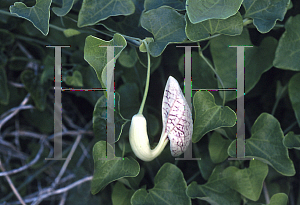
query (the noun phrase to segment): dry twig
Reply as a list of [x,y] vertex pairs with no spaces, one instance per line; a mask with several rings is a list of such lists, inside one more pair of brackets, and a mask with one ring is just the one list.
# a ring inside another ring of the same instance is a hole
[[[17,189],[15,187],[9,176],[6,174],[4,175],[10,186],[12,190],[22,205],[26,205],[19,193]],[[2,173],[5,173],[5,169],[2,164],[1,159],[0,158],[0,168],[2,171]]]
[[38,152],[35,158],[29,163],[19,168],[12,170],[6,172],[4,171],[0,173],[0,176],[3,176],[10,175],[18,173],[27,169],[38,161],[41,155],[44,148],[43,142],[42,140],[40,150]]

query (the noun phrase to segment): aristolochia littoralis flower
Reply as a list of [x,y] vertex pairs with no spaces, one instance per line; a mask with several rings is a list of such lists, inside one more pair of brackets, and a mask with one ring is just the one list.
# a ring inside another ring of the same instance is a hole
[[164,93],[162,104],[162,114],[163,128],[159,142],[155,149],[151,150],[148,137],[147,130],[147,123],[145,117],[140,113],[133,116],[131,123],[129,134],[129,140],[133,151],[137,157],[145,161],[150,161],[157,157],[162,151],[168,142],[170,140],[170,148],[172,156],[176,157],[183,153],[187,148],[191,140],[193,129],[193,124],[191,111],[176,79],[170,76],[168,80],[165,88]]

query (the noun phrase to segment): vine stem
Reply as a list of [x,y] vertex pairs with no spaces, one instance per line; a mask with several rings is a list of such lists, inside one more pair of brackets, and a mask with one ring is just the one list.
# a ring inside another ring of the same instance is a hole
[[285,136],[294,126],[298,124],[298,122],[296,121],[294,122],[287,128],[283,131],[284,133]]
[[184,40],[186,41],[181,42],[181,44],[192,44],[205,41],[215,38],[222,35],[223,34],[216,34],[212,35],[206,38],[202,39],[198,41]]
[[[142,40],[138,38],[132,37],[122,34],[121,34],[128,42],[137,47],[141,45],[141,43],[140,43]],[[107,31],[99,30],[94,28],[88,27],[90,29],[97,32],[102,34],[105,35],[112,37],[113,37],[115,33],[111,32],[112,33],[108,33],[110,32],[109,30]]]
[[15,14],[13,14],[8,11],[2,10],[0,10],[0,14],[9,15],[7,16],[19,17]]
[[270,203],[270,199],[267,187],[265,182],[264,180],[263,185],[264,196],[265,198],[266,204],[269,204]]
[[245,26],[249,24],[253,23],[253,20],[248,18],[244,18],[246,19],[243,19],[243,26]]
[[62,28],[52,24],[49,24],[49,27],[59,31],[63,32],[67,29],[63,28]]
[[284,86],[279,94],[276,98],[276,100],[271,113],[274,117],[274,115],[275,113],[279,102],[285,93],[286,89],[287,91],[287,86]]
[[148,92],[150,79],[150,66],[151,68],[150,59],[150,53],[148,45],[146,41],[146,40],[141,41],[144,43],[146,47],[148,60],[147,75],[145,90],[143,98],[138,114],[142,114],[144,107]]
[[[200,57],[203,59],[214,73],[216,76],[218,80],[222,86],[223,89],[225,88],[223,83],[220,77],[215,70],[215,69],[211,64],[206,58],[203,54],[199,43],[198,41],[197,43],[199,47],[199,49],[198,47]],[[223,106],[225,106],[226,100],[226,98],[225,91],[223,91]]]
[[[186,184],[190,184],[197,176],[201,174],[200,170],[199,172],[198,170],[195,174],[186,181]],[[180,160],[175,160],[178,161]]]

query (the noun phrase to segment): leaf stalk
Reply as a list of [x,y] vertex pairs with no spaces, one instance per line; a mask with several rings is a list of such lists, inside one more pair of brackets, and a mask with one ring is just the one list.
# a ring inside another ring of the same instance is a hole
[[147,76],[145,90],[141,105],[139,110],[138,114],[142,114],[144,107],[148,92],[150,79],[150,69],[151,65],[150,58],[150,54],[149,47],[146,41],[147,40],[143,40],[143,44],[144,43],[147,50],[148,65],[147,68]]

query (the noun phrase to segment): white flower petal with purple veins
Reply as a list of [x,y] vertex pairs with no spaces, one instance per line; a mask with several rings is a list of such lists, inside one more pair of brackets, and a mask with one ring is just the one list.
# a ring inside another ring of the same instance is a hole
[[193,129],[193,124],[191,111],[176,79],[170,76],[167,82],[164,93],[162,105],[162,112],[163,130],[164,136],[168,136],[170,143],[170,148],[172,156],[175,157],[181,155],[187,148],[191,140]]

